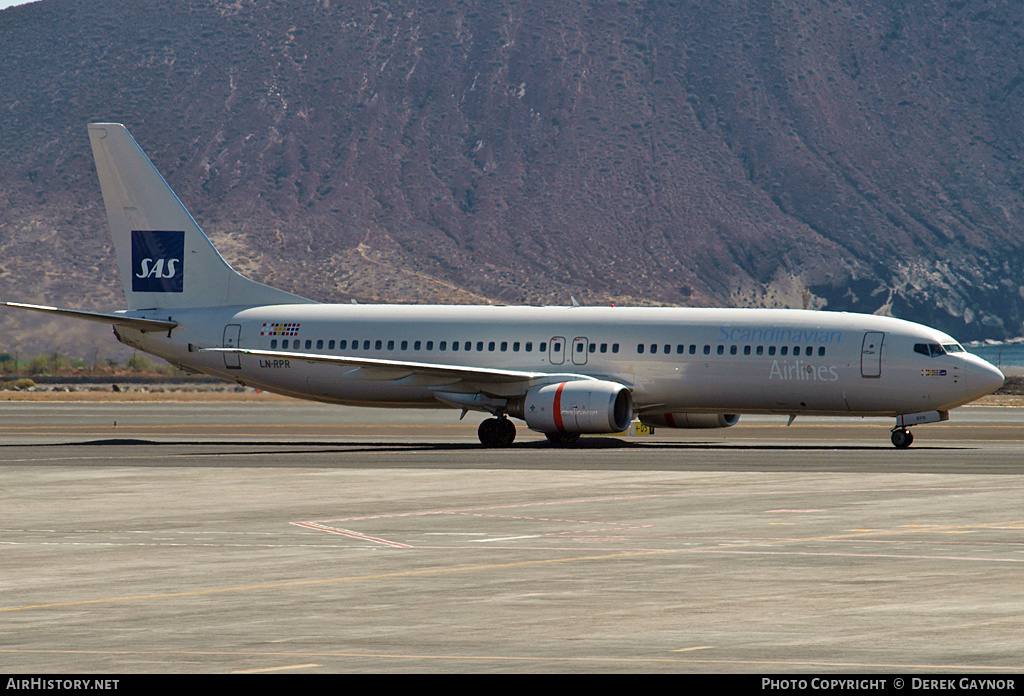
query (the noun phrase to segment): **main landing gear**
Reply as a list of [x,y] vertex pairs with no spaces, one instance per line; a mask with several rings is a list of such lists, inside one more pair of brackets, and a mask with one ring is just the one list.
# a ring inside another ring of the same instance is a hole
[[478,437],[482,445],[489,448],[500,447],[509,447],[513,442],[516,435],[516,427],[506,416],[501,416],[489,418],[481,422],[478,428]]
[[[478,438],[483,446],[489,448],[501,448],[511,446],[516,436],[516,427],[504,414],[483,420],[478,427]],[[567,446],[573,444],[579,440],[580,434],[576,433],[555,432],[545,434],[550,443],[557,446]]]
[[909,429],[901,427],[897,427],[892,430],[891,437],[892,444],[899,449],[904,449],[910,447],[914,439],[913,435]]

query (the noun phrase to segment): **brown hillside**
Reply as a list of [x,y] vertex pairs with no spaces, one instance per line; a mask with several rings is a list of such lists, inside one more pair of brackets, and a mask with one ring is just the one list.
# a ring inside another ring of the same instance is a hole
[[[1024,314],[1022,141],[1018,115],[1024,111],[1024,6],[1014,2],[926,0],[909,4],[862,0],[679,2],[520,2],[467,0],[310,2],[194,0],[188,3],[47,0],[0,12],[0,85],[0,298],[111,310],[122,302],[85,130],[91,119],[125,122],[232,265],[262,281],[321,300],[567,303],[570,293],[585,302],[801,306],[888,313],[938,326],[963,339],[1021,335]],[[98,335],[36,330],[37,319],[0,314],[0,349],[107,340]]]

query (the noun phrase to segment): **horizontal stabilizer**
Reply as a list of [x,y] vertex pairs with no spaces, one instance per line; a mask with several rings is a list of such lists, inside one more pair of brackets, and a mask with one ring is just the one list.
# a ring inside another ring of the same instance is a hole
[[2,305],[10,307],[26,309],[61,316],[70,317],[100,323],[133,328],[142,331],[168,331],[178,326],[178,322],[170,320],[162,320],[128,316],[123,314],[113,313],[103,313],[11,302],[3,302]]

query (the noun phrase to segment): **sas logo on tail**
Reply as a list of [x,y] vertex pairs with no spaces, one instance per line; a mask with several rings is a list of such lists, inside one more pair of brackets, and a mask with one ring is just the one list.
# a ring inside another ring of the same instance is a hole
[[133,230],[131,234],[132,252],[132,292],[183,292],[184,231],[165,231]]

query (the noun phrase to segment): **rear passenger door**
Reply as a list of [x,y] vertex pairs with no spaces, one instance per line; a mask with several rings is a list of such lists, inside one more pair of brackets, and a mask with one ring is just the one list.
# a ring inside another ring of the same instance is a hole
[[[240,325],[236,324],[230,324],[225,326],[223,337],[223,347],[228,348],[238,348],[240,336]],[[225,367],[231,369],[240,369],[240,357],[236,354],[232,354],[224,353]]]

